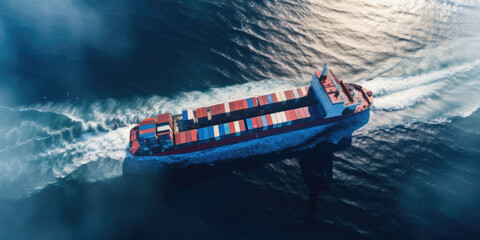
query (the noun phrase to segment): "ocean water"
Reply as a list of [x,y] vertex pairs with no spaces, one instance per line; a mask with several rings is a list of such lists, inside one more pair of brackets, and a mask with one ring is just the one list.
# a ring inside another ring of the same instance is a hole
[[[480,239],[480,19],[480,1],[247,1],[49,0],[43,1],[5,0],[0,2],[0,239]],[[286,145],[259,149],[247,145],[242,149],[233,149],[231,158],[216,158],[214,153],[165,161],[152,171],[131,173],[127,150],[129,129],[141,119],[163,112],[178,113],[182,110],[307,85],[313,72],[320,69],[326,61],[340,79],[362,85],[374,92],[374,104],[368,116],[314,132],[305,131],[296,138],[283,137],[276,140]]]

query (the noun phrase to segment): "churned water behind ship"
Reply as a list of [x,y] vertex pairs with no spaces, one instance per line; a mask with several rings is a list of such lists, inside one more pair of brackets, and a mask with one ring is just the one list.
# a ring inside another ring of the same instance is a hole
[[[396,2],[374,1],[150,1],[142,0],[72,1],[50,0],[46,1],[4,0],[0,5],[0,239],[366,239],[478,239],[480,235],[480,151],[480,76],[480,4],[475,1],[408,1]],[[373,91],[375,100],[367,123],[350,135],[337,135],[345,126],[330,129],[293,151],[282,149],[276,152],[223,161],[202,160],[193,164],[162,163],[154,170],[132,175],[124,170],[130,128],[141,119],[163,112],[179,113],[183,109],[208,105],[305,85],[325,61],[345,81],[359,84]]]

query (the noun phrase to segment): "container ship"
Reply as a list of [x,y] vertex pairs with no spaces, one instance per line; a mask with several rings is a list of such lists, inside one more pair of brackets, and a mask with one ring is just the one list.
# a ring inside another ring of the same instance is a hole
[[327,69],[326,63],[322,71],[315,72],[309,86],[228,102],[200,108],[183,110],[181,114],[173,115],[169,113],[160,114],[155,117],[145,119],[131,129],[130,133],[129,152],[135,156],[159,156],[190,153],[234,144],[284,133],[295,134],[295,131],[336,122],[351,117],[368,110],[373,102],[373,96],[372,92],[358,85],[344,82],[336,77],[332,71]]

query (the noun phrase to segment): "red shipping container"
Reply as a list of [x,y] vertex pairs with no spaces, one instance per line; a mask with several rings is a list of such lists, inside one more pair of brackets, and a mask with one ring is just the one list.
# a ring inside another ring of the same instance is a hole
[[185,143],[186,139],[185,132],[181,132],[180,135],[180,139],[181,139],[180,143],[183,144]]
[[294,93],[293,90],[289,90],[286,92],[288,92],[290,96],[290,100],[294,100],[296,98]]
[[294,109],[295,114],[297,118],[297,120],[303,119],[302,118],[302,117],[300,113],[299,109]]
[[216,109],[215,105],[211,105],[213,106],[210,106],[210,112],[212,116],[216,114],[216,110],[214,109]]
[[157,115],[156,122],[160,124],[160,123],[164,123],[169,122],[171,126],[172,122],[172,118],[170,114],[168,113],[163,113],[165,114],[161,114]]
[[224,114],[225,112],[225,106],[223,103],[219,105],[219,114]]
[[292,121],[294,121],[298,120],[298,118],[294,109],[293,110],[289,110],[290,114],[292,118]]
[[138,125],[140,126],[149,125],[150,124],[154,124],[155,122],[155,120],[150,120],[148,121],[143,121]]
[[242,99],[244,100],[241,100],[243,104],[244,109],[248,109],[249,107],[248,108],[248,103],[246,99]]
[[300,108],[298,109],[300,114],[301,114],[301,118],[304,119],[306,117],[304,112],[302,108]]
[[176,133],[178,134],[175,134],[175,145],[177,145],[181,144],[181,139],[180,134]]
[[279,102],[276,96],[276,94],[270,94],[274,103],[278,103]]
[[308,118],[310,114],[308,112],[308,108],[306,107],[302,107],[301,109],[306,119],[307,118]]
[[260,97],[263,99],[263,105],[268,105],[269,104],[268,97],[267,95],[264,95]]
[[147,133],[151,133],[155,131],[155,129],[153,128],[149,128],[151,129],[140,130],[140,133],[138,134],[142,135]]
[[240,100],[237,101],[235,101],[235,110],[238,111],[243,109],[243,102],[242,104]]
[[259,105],[262,106],[264,105],[263,101],[263,97],[261,96],[259,96],[258,99]]
[[229,107],[231,112],[236,111],[235,104],[235,102],[229,102]]
[[[203,108],[198,108],[196,109],[197,113],[197,118],[203,118],[207,116],[206,111],[206,107],[201,107]],[[158,120],[157,121],[158,123]]]
[[258,105],[257,98],[256,97],[252,97],[251,99],[253,107],[257,107]]
[[256,118],[251,118],[252,126],[253,130],[254,129],[258,128],[258,124],[257,123]]
[[198,134],[196,128],[195,130],[191,130],[191,140],[192,142],[196,142],[198,139]]
[[263,125],[261,117],[256,117],[256,121],[259,128],[263,128]]
[[191,131],[193,130],[190,130],[185,132],[186,139],[186,143],[187,143],[191,142]]
[[296,90],[298,94],[298,95],[300,98],[304,97],[303,91],[299,88],[296,89]]
[[268,126],[272,126],[273,124],[273,122],[270,114],[264,116],[266,116]]
[[142,122],[151,121],[151,120],[155,121],[155,118],[152,117],[152,118],[143,119]]
[[284,95],[285,95],[287,101],[292,99],[292,97],[290,95],[289,91],[284,91]]
[[292,121],[291,114],[290,116],[290,111],[285,111],[285,114],[287,121]]
[[203,107],[202,110],[202,117],[204,117],[208,118],[208,112],[206,107]]
[[220,108],[218,104],[216,105],[212,105],[211,108],[211,112],[212,116],[215,115],[217,115],[219,112],[219,108]]
[[235,134],[235,131],[234,122],[230,122],[228,123],[230,134]]
[[240,120],[238,121],[240,129],[243,133],[245,130],[245,124],[244,120]]
[[308,112],[308,108],[306,107],[304,107],[302,108],[303,112],[305,118],[308,118],[310,114]]

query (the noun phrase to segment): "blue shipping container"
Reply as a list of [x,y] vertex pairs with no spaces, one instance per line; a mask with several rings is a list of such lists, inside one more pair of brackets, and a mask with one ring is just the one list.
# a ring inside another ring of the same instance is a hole
[[225,133],[223,124],[220,124],[219,127],[219,134],[222,139],[224,138]]
[[211,127],[208,127],[209,137],[210,138],[214,138],[214,133],[213,126],[209,126]]
[[154,124],[147,124],[149,125],[144,125],[139,127],[140,130],[144,130],[152,128],[156,127],[155,126]]
[[270,104],[274,103],[272,98],[270,94],[268,95],[267,96],[269,103]]
[[188,111],[187,110],[183,110],[182,113],[182,118],[184,121],[188,120]]
[[148,139],[154,138],[156,139],[155,133],[147,133],[139,136],[141,137],[140,138],[145,139],[149,138]]
[[253,107],[253,104],[251,98],[248,98],[247,101],[248,107],[251,108]]
[[268,126],[268,124],[267,120],[265,116],[261,116],[262,121],[262,125],[265,127],[266,126]]
[[200,141],[204,140],[203,133],[203,129],[198,129],[197,133],[198,131],[198,140]]
[[203,128],[203,135],[205,140],[209,140],[209,136],[208,127],[204,127],[206,128]]
[[224,126],[225,130],[225,134],[228,135],[230,134],[229,126],[228,123],[225,123]]
[[246,118],[247,126],[248,130],[252,130],[253,128],[252,122],[250,118],[248,118],[247,120]]

